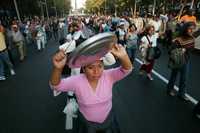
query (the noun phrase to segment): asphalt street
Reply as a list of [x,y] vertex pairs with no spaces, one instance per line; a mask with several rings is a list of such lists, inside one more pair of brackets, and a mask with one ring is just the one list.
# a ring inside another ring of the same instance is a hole
[[[36,50],[32,45],[28,46],[28,55],[25,61],[21,63],[17,61],[17,57],[15,57],[16,62],[15,67],[17,75],[9,77],[6,81],[0,82],[0,133],[68,133],[70,132],[65,130],[65,116],[62,112],[66,103],[66,94],[64,93],[56,97],[54,97],[49,87],[48,82],[52,65],[51,62],[51,57],[58,48],[59,44],[51,40],[45,50],[38,52]],[[193,116],[192,115],[192,110],[194,106],[192,103],[182,101],[176,97],[171,97],[166,94],[166,84],[156,76],[154,76],[154,81],[150,81],[144,76],[139,75],[138,70],[141,64],[135,62],[135,68],[129,76],[116,84],[113,89],[113,108],[115,109],[121,133],[184,133],[192,132],[197,133],[200,131],[200,121]],[[188,93],[197,100],[200,99],[199,78],[200,73],[199,70],[200,66],[199,59],[200,55],[194,53],[191,58],[187,87]],[[167,54],[165,48],[163,48],[163,53],[160,59],[156,61],[155,70],[168,79],[170,70],[167,67]]]

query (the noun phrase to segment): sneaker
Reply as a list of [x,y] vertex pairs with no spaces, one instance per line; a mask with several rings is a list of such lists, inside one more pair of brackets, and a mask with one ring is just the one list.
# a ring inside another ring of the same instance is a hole
[[5,76],[0,76],[0,81],[2,81],[6,80]]
[[147,76],[150,81],[154,80],[151,75],[152,74],[147,74]]
[[16,75],[15,71],[12,69],[10,71],[11,76],[12,75]]
[[178,96],[181,100],[188,101],[189,101],[189,98],[185,96],[185,94],[181,95],[178,95]]
[[23,62],[24,61],[24,57],[20,57],[20,62]]
[[176,94],[175,90],[169,90],[171,91],[167,91],[167,94],[171,96],[175,96]]

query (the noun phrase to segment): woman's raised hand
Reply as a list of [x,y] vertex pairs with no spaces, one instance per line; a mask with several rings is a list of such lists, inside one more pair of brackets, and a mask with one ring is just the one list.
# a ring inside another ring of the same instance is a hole
[[118,58],[123,58],[121,57],[127,56],[127,53],[125,49],[122,45],[118,44],[116,44],[112,47],[111,52],[114,56]]
[[67,56],[65,54],[63,50],[60,50],[60,51],[56,53],[53,57],[52,62],[53,62],[53,66],[57,69],[63,70],[61,69],[63,69],[65,65],[67,60]]

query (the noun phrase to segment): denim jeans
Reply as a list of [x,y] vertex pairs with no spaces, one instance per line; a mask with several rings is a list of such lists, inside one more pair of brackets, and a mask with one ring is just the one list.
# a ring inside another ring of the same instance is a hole
[[0,52],[0,76],[4,76],[4,70],[5,72],[4,63],[10,68],[8,69],[13,69],[13,66],[9,58],[7,50]]
[[126,48],[127,53],[132,63],[133,63],[136,56],[136,53],[137,49],[131,48]]
[[167,91],[170,91],[174,89],[174,86],[178,73],[180,73],[179,85],[179,89],[178,94],[180,95],[184,95],[186,92],[186,88],[185,90],[186,84],[186,78],[188,63],[186,63],[186,64],[181,67],[182,68],[176,69],[172,69],[171,74],[168,85],[167,86]]

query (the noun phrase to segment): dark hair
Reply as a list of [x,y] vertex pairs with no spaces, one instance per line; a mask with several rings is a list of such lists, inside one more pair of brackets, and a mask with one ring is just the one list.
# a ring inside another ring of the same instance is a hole
[[195,26],[195,23],[193,22],[185,22],[187,23],[183,23],[179,30],[179,36],[188,36],[187,31],[189,27],[194,26]]

